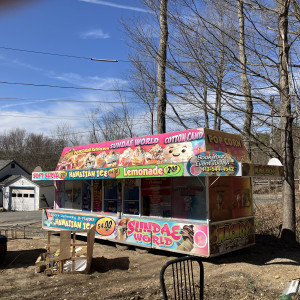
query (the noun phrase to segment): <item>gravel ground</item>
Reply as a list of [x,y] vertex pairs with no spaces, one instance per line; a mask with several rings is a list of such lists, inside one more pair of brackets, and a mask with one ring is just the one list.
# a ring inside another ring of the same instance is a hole
[[[154,300],[162,299],[159,277],[162,266],[169,260],[179,256],[172,253],[161,251],[153,251],[149,253],[142,253],[132,248],[124,251],[117,249],[113,243],[97,240],[95,242],[91,272],[87,274],[60,274],[48,277],[43,273],[35,273],[35,262],[39,255],[45,251],[47,243],[47,233],[41,229],[40,223],[28,225],[26,229],[26,238],[13,239],[9,237],[6,261],[0,268],[0,299],[68,299],[72,300],[81,299],[95,299]],[[204,269],[204,291],[205,299],[244,299],[278,299],[284,288],[293,280],[300,278],[300,244],[289,246],[283,243],[273,235],[265,234],[262,226],[256,236],[256,245],[245,249],[214,258],[203,259]],[[278,205],[263,204],[257,206],[260,215],[256,216],[259,222],[263,216],[266,220],[275,219],[280,223],[280,218],[274,218],[274,213],[282,208]]]

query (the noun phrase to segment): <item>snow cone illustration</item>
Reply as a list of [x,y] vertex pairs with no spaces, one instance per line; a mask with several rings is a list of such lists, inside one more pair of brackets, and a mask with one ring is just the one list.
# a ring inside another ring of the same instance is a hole
[[191,252],[194,247],[194,232],[193,225],[184,225],[181,231],[180,230],[180,234],[182,234],[182,240],[176,245],[178,245],[177,250],[182,251]]

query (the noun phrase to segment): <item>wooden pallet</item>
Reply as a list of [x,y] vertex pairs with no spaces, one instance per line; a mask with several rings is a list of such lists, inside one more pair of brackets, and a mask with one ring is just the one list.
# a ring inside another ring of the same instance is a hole
[[[45,273],[49,275],[54,274],[68,272],[76,272],[85,273],[89,272],[91,266],[95,234],[95,226],[91,230],[87,231],[71,231],[67,230],[61,231],[48,231],[48,239],[46,257],[45,263],[46,265]],[[85,242],[76,240],[78,234],[82,235],[83,233],[87,235],[87,241]],[[59,243],[53,243],[54,236],[59,239]]]

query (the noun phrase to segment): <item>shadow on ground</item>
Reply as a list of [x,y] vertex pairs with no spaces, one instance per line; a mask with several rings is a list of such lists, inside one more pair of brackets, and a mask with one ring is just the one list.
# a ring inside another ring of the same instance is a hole
[[[292,246],[288,245],[281,240],[273,236],[267,235],[261,235],[259,234],[255,236],[256,240],[255,245],[239,250],[224,254],[220,256],[207,258],[203,257],[202,260],[210,263],[217,264],[231,264],[242,262],[255,265],[267,265],[276,264],[283,265],[300,266],[300,243],[296,243]],[[151,253],[154,255],[162,256],[171,258],[170,260],[177,257],[181,257],[187,254],[183,254],[166,251],[155,249],[151,249]]]
[[129,257],[120,257],[112,259],[108,259],[104,257],[97,257],[92,259],[92,268],[91,272],[93,273],[94,272],[105,273],[111,270],[116,270],[114,269],[123,270],[128,270],[129,268],[130,260],[129,262]]
[[286,244],[278,238],[268,235],[256,235],[256,244],[250,247],[233,252],[217,257],[203,260],[216,264],[228,264],[232,263],[243,262],[255,265],[269,265],[274,264],[300,266],[300,243],[297,243],[291,246]]
[[41,253],[45,252],[45,249],[40,248],[40,249],[25,250],[17,251],[7,251],[4,261],[0,266],[0,270],[3,269],[24,268],[31,266],[34,266],[37,259]]

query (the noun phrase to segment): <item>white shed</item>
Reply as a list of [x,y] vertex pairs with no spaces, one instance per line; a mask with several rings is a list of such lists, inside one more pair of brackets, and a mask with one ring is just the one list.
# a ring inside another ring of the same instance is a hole
[[19,164],[16,161],[12,160],[0,160],[0,207],[4,206],[3,205],[3,200],[4,196],[2,192],[2,189],[4,185],[4,181],[8,178],[13,175],[22,175],[27,176],[31,174],[26,170]]
[[45,185],[44,181],[40,186],[39,182],[33,182],[30,177],[25,176],[21,175],[12,175],[6,179],[2,182],[3,186],[2,190],[3,192],[3,209],[10,211],[10,210],[17,211],[30,211],[37,210],[43,207],[53,206],[54,198],[54,185],[52,181]]

